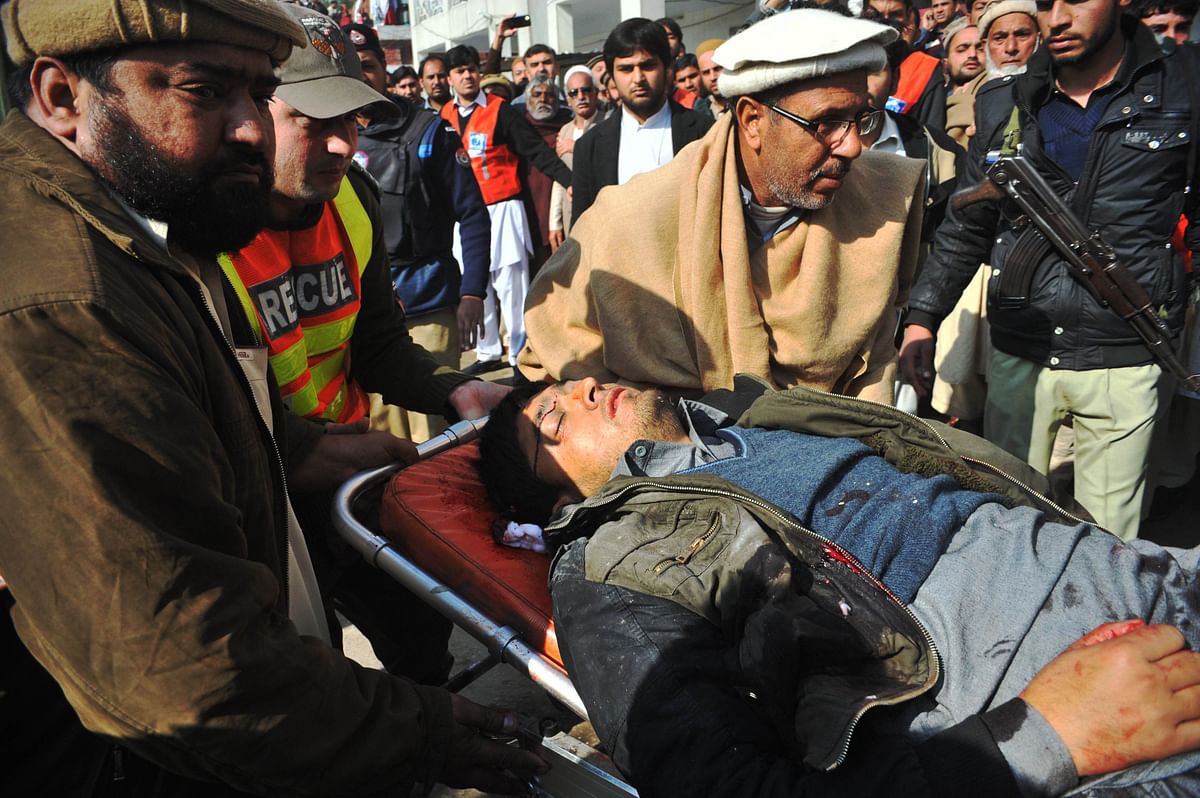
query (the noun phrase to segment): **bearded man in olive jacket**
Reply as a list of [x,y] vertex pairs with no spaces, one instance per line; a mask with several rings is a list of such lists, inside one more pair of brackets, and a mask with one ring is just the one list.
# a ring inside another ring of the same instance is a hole
[[332,795],[404,794],[413,782],[441,780],[510,791],[522,783],[501,771],[530,774],[539,762],[479,738],[475,729],[503,730],[506,718],[445,693],[360,667],[330,647],[308,556],[288,502],[287,487],[330,489],[355,470],[403,456],[403,442],[388,435],[314,424],[285,413],[231,289],[222,279],[215,255],[248,244],[265,220],[274,142],[268,105],[278,81],[273,69],[309,37],[271,2],[197,0],[184,6],[134,0],[82,0],[66,7],[50,0],[12,0],[1,9],[18,107],[0,126],[1,350],[0,453],[7,465],[1,526],[0,717],[6,794],[72,796],[120,791],[129,796]]

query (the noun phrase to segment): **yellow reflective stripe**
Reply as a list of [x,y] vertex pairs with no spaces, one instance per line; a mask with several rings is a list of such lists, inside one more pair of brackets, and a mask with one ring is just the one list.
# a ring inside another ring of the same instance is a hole
[[344,362],[346,350],[344,349],[333,353],[316,363],[310,366],[311,379],[318,392],[324,389],[342,369]]
[[319,403],[317,391],[311,382],[294,393],[282,397],[284,404],[293,415],[308,416],[315,411]]
[[218,262],[235,291],[243,308],[245,314],[253,329],[257,343],[261,346],[266,341],[256,309],[230,255],[226,253],[220,253],[217,258]]
[[269,362],[275,374],[277,383],[281,386],[285,386],[301,376],[308,367],[305,340],[302,339],[289,348],[270,357]]
[[327,420],[336,422],[341,415],[347,394],[347,383],[343,382],[334,398],[328,404],[321,416]]
[[313,356],[332,351],[345,342],[349,340],[352,335],[357,315],[304,328],[304,340],[308,355]]
[[358,266],[360,276],[365,269],[372,253],[373,239],[373,226],[364,206],[358,197],[348,177],[342,181],[338,194],[334,197],[334,204],[351,244]]

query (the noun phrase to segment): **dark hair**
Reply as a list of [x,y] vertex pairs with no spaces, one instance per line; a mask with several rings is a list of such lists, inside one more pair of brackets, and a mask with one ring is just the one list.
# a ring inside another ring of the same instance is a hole
[[406,65],[402,65],[397,67],[392,71],[391,76],[394,83],[398,83],[401,79],[408,78],[412,78],[419,79],[419,74],[410,66]]
[[[869,0],[864,0],[860,14],[861,18],[867,19],[878,22],[881,16],[871,5]],[[900,0],[901,3],[906,13],[911,12],[915,12],[916,8],[913,0]]]
[[426,64],[432,61],[441,62],[445,68],[447,65],[446,57],[442,54],[430,54],[421,60],[417,68],[418,77],[423,77]]
[[672,63],[670,45],[665,32],[661,25],[646,18],[633,18],[622,22],[615,27],[605,41],[603,51],[606,68],[611,74],[615,57],[628,57],[638,50],[642,50],[658,58],[665,68]]
[[538,43],[532,45],[526,49],[522,57],[523,59],[527,59],[534,55],[545,53],[548,53],[553,59],[557,60],[557,54],[554,49],[545,44]]
[[696,55],[691,53],[685,53],[675,60],[673,69],[677,72],[690,67],[699,69],[698,59]]
[[675,19],[668,17],[664,17],[653,21],[658,25],[670,31],[671,34],[678,38],[682,43],[683,37],[681,26]]
[[1139,19],[1154,15],[1166,13],[1176,13],[1187,18],[1195,18],[1200,7],[1200,0],[1142,0],[1135,4],[1135,12]]
[[879,19],[877,23],[890,27],[900,35],[892,42],[884,46],[888,70],[893,74],[893,79],[898,81],[899,72],[901,63],[908,57],[912,50],[911,46],[903,39],[902,25],[891,20]]
[[[116,49],[106,49],[60,57],[59,60],[73,73],[90,84],[100,95],[105,96],[120,93],[111,82],[111,72],[120,52]],[[24,109],[32,98],[31,80],[33,68],[33,61],[7,75],[7,88],[15,107]]]
[[479,66],[479,54],[477,49],[469,45],[457,45],[446,52],[445,63],[448,71],[452,70],[458,67],[473,65],[478,68]]
[[544,383],[533,383],[515,388],[492,410],[489,419],[480,436],[480,457],[478,468],[482,480],[493,503],[500,512],[512,521],[545,525],[560,494],[557,489],[537,478],[517,436],[517,420],[530,401],[548,386]]

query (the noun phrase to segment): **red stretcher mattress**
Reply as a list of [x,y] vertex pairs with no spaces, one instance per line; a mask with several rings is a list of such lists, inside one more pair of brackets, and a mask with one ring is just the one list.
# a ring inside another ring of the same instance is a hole
[[490,530],[500,517],[489,501],[475,466],[478,459],[478,442],[470,442],[402,469],[388,484],[384,492],[380,514],[381,532],[408,558],[497,623],[510,626],[517,631],[525,643],[563,667],[551,617],[551,604],[547,586],[549,556],[502,546],[494,541]]

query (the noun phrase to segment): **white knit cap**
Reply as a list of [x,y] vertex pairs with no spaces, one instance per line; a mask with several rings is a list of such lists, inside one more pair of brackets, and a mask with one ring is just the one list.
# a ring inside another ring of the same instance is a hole
[[942,43],[944,48],[948,51],[952,46],[953,37],[967,28],[972,26],[968,16],[963,16],[954,19],[946,25],[942,32]]
[[585,74],[594,81],[594,76],[592,72],[588,67],[581,65],[577,65],[570,68],[565,74],[563,81],[564,88],[569,79],[576,74]]
[[986,6],[984,11],[980,16],[977,26],[982,37],[986,36],[988,30],[993,22],[1000,17],[1013,13],[1025,13],[1036,21],[1037,17],[1037,8],[1035,0],[994,0]]
[[769,17],[731,38],[714,52],[713,61],[725,69],[717,81],[722,95],[728,98],[762,92],[791,82],[862,69],[874,72],[886,65],[885,45],[899,37],[893,28],[873,22],[818,9],[797,9]]

